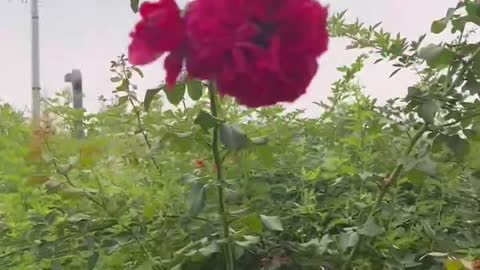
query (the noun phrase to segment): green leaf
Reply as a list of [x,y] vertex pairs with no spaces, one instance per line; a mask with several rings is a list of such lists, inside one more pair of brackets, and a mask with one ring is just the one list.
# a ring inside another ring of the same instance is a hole
[[137,13],[139,10],[139,0],[130,0],[130,4],[131,10],[135,13]]
[[283,227],[279,217],[277,216],[272,216],[260,215],[260,217],[263,223],[267,229],[274,231],[283,231]]
[[440,109],[440,105],[436,101],[432,100],[428,100],[419,106],[418,110],[418,114],[425,122],[430,124],[434,122],[435,117],[437,113]]
[[384,232],[384,228],[379,226],[375,221],[373,218],[370,218],[364,226],[358,231],[359,233],[359,234],[371,237],[374,237],[383,233]]
[[402,68],[398,68],[392,72],[389,76],[389,78],[390,78],[396,75],[401,69]]
[[116,87],[116,91],[113,92],[126,92],[128,89],[129,85],[129,81],[127,79],[123,79],[121,84],[120,85]]
[[221,142],[225,145],[227,149],[234,151],[237,151],[245,147],[247,143],[247,137],[240,128],[236,126],[232,126],[225,124],[221,124],[220,129],[220,138]]
[[147,90],[146,93],[144,100],[144,105],[145,111],[148,111],[155,95],[159,93],[163,88],[164,87],[158,87],[160,88],[151,89]]
[[74,167],[74,166],[78,164],[79,160],[79,156],[72,156],[71,158],[70,156],[68,163],[66,164],[58,165],[57,171],[61,174],[64,175],[68,174]]
[[333,240],[329,234],[324,234],[320,240],[319,245],[317,252],[318,251],[320,255],[325,253],[328,249],[329,244],[333,242]]
[[41,155],[43,160],[47,163],[52,163],[55,159],[55,158],[51,153],[47,152],[42,152],[42,154]]
[[87,269],[90,270],[94,270],[97,264],[99,257],[99,253],[96,251],[92,253],[90,257],[89,255]]
[[470,131],[465,132],[466,130],[463,131],[468,138],[476,143],[476,142],[480,142],[480,125],[477,123],[475,123]]
[[242,237],[246,240],[240,241],[235,241],[235,245],[236,244],[242,247],[246,248],[250,246],[255,245],[258,243],[259,243],[260,239],[259,237],[247,235],[245,235]]
[[120,82],[122,79],[120,77],[116,76],[111,78],[110,77],[110,81],[115,83],[116,82]]
[[274,164],[273,147],[269,146],[265,146],[261,147],[258,147],[256,150],[258,157],[265,167],[270,168],[272,168]]
[[68,221],[74,223],[82,221],[91,220],[92,218],[92,216],[87,215],[80,213],[74,215],[69,217],[67,220]]
[[437,69],[442,69],[447,67],[453,63],[457,55],[452,51],[448,49],[441,46],[431,44],[419,50],[419,57],[426,60],[427,64],[432,68]]
[[154,263],[149,259],[147,260],[143,263],[134,269],[137,270],[152,270],[153,268]]
[[341,233],[339,237],[338,245],[343,252],[347,250],[348,248],[353,247],[356,245],[359,240],[359,236],[357,232],[351,232],[347,233]]
[[128,102],[129,98],[128,96],[122,96],[118,98],[118,101],[117,106],[119,106]]
[[448,21],[444,19],[440,19],[433,22],[431,26],[431,32],[435,34],[438,34],[444,31],[448,23]]
[[459,260],[457,260],[447,259],[445,262],[445,266],[446,270],[464,270],[465,268],[463,263]]
[[207,257],[211,256],[212,254],[220,252],[220,249],[218,244],[214,242],[213,242],[208,245],[198,250],[198,251],[202,256]]
[[144,77],[144,75],[142,71],[137,67],[133,67],[132,69],[142,78]]
[[194,123],[198,125],[203,129],[206,131],[207,131],[211,128],[213,128],[221,122],[209,113],[205,111],[201,110],[203,111],[200,111],[194,121]]
[[144,208],[143,212],[146,219],[150,221],[153,220],[155,214],[157,210],[156,206],[155,205],[151,203],[147,203],[144,207]]
[[183,139],[190,138],[193,134],[193,132],[184,132],[180,133],[175,133],[175,134],[178,138]]
[[422,90],[416,87],[408,87],[407,98],[412,99],[418,98],[419,97],[423,95],[423,94]]
[[437,153],[441,151],[442,151],[444,145],[448,140],[448,136],[446,136],[442,134],[441,134],[436,137],[435,138],[432,143],[432,153]]
[[192,81],[188,82],[187,86],[188,94],[191,99],[195,101],[200,99],[202,97],[203,93],[203,85],[201,81],[195,80],[196,81]]
[[325,253],[328,249],[329,244],[335,241],[332,238],[329,234],[326,234],[322,236],[322,237],[319,242],[318,238],[315,238],[306,243],[304,243],[300,244],[301,247],[306,248],[315,248],[315,251],[317,255],[321,255]]
[[198,215],[203,209],[205,207],[206,197],[206,189],[204,184],[197,182],[195,183],[194,183],[191,191],[190,200],[190,215],[194,217]]
[[480,82],[477,81],[475,77],[476,76],[471,73],[470,72],[467,76],[467,80],[463,87],[462,86],[462,91],[470,91],[468,92],[472,95],[476,94],[480,94]]
[[256,214],[252,214],[240,218],[239,221],[241,224],[247,227],[249,232],[259,234],[262,232],[263,228],[263,224],[261,218]]
[[463,17],[459,17],[461,18],[454,19],[451,21],[453,28],[452,26],[452,31],[464,31],[466,23],[466,21]]
[[182,270],[182,264],[178,264],[176,265],[172,268],[169,270]]
[[480,4],[471,2],[467,3],[466,4],[466,11],[469,16],[474,17],[480,17]]
[[433,22],[431,26],[431,32],[437,34],[438,34],[444,31],[449,22],[453,17],[456,10],[456,8],[449,8],[446,13],[446,14],[445,18],[440,19]]
[[264,145],[268,144],[268,138],[266,137],[255,137],[257,138],[252,138],[251,141],[253,144],[258,145]]
[[184,83],[178,83],[173,89],[169,90],[165,87],[164,90],[166,94],[167,98],[167,99],[171,104],[176,106],[183,100],[185,93],[186,88],[186,84]]
[[428,221],[422,221],[421,223],[423,227],[425,234],[432,239],[434,239],[434,241],[437,237],[435,232]]
[[454,136],[449,136],[447,140],[447,145],[453,153],[458,159],[462,159],[469,153],[470,149],[470,145],[468,141],[462,138],[458,135],[452,135]]
[[429,176],[433,176],[437,175],[438,171],[438,164],[429,157],[428,156],[418,161],[415,166],[415,170],[416,170],[420,172]]

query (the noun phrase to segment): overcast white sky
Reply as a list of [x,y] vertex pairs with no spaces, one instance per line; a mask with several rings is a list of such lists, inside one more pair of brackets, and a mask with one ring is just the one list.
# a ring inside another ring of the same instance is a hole
[[[82,69],[85,96],[84,104],[89,111],[98,109],[97,97],[101,95],[110,96],[113,86],[110,80],[109,61],[126,50],[129,42],[128,34],[138,19],[138,15],[132,13],[129,7],[129,0],[40,0],[40,10],[41,81],[43,94],[51,95],[65,87],[64,74],[75,68]],[[0,0],[0,61],[0,100],[10,102],[20,110],[31,106],[30,25],[30,9],[28,4],[21,4],[22,0]],[[420,35],[429,31],[431,21],[444,16],[447,8],[455,5],[459,0],[329,0],[331,9],[337,12],[348,8],[350,17],[357,17],[366,23],[373,24],[382,21],[385,29],[392,32],[400,32],[408,38],[415,39]],[[339,77],[335,67],[350,63],[357,53],[344,51],[345,42],[333,40],[329,51],[320,61],[320,70],[311,85],[308,93],[295,103],[293,107],[315,109],[311,104],[315,101],[324,100],[330,94],[330,84]],[[406,92],[406,88],[415,78],[410,74],[399,74],[393,79],[385,79],[392,70],[386,65],[368,65],[361,77],[361,83],[366,86],[366,93],[381,100],[402,95]],[[163,78],[162,62],[143,68],[147,77],[137,83],[141,90],[158,85]]]

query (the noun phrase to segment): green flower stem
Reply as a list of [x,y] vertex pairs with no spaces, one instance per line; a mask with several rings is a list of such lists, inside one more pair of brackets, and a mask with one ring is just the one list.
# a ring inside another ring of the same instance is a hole
[[[136,117],[138,129],[139,131],[142,135],[149,150],[152,151],[153,147],[151,142],[145,129],[141,116],[140,111],[137,106],[136,106],[132,97],[130,93],[130,87],[131,85],[129,77],[127,74],[127,71],[125,65],[122,66],[122,71],[124,79],[125,80],[126,80],[128,84],[127,89],[127,94],[128,101],[132,107],[132,109]],[[159,174],[162,175],[162,171],[158,162],[154,156],[155,155],[151,155],[150,159],[155,167]]]
[[[224,248],[224,254],[226,270],[234,270],[234,262],[233,251],[231,243],[229,237],[229,229],[228,214],[226,210],[224,198],[224,184],[225,182],[223,174],[222,160],[220,156],[219,128],[219,125],[216,125],[213,130],[212,150],[217,176],[218,209],[220,216],[222,220],[223,232],[223,237],[226,241]],[[217,96],[215,92],[211,83],[209,83],[208,88],[209,95],[210,101],[210,110],[213,117],[218,118]]]

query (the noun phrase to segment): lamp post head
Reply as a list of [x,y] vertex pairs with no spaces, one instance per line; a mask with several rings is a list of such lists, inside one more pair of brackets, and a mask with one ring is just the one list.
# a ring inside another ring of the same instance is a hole
[[64,79],[65,82],[69,82],[72,83],[73,91],[80,92],[82,92],[82,76],[80,70],[76,69],[73,69],[71,73],[69,73],[65,74]]

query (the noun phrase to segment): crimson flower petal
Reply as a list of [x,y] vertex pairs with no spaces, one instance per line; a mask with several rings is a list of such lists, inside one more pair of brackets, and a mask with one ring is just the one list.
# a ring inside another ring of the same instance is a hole
[[148,2],[144,3],[140,8],[140,12],[142,19],[135,27],[134,31],[130,34],[132,41],[129,47],[129,61],[135,65],[143,65],[148,64],[156,60],[166,52],[172,51],[182,46],[184,39],[184,22],[180,15],[180,10],[174,0],[160,0],[154,3]]
[[165,58],[164,67],[167,73],[166,80],[167,85],[167,89],[172,89],[175,85],[177,81],[177,79],[180,74],[182,69],[183,59],[183,55],[181,51],[176,51],[171,53]]
[[318,68],[317,59],[327,50],[329,38],[327,28],[328,9],[315,0],[196,0],[189,6],[185,20],[186,43],[188,44],[186,56],[187,70],[189,74],[202,79],[216,80],[221,94],[235,97],[241,104],[251,107],[271,106],[279,102],[292,102],[305,93]]

